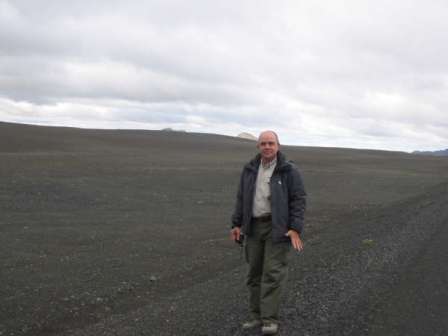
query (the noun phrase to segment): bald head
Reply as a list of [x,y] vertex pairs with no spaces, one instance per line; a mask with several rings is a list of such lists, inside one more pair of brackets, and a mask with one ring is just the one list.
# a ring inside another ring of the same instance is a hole
[[262,136],[267,135],[271,135],[275,137],[273,138],[275,138],[278,145],[280,145],[279,139],[277,134],[275,134],[277,133],[271,130],[266,130],[261,132],[258,138],[258,143],[260,143],[260,138],[261,140]]
[[259,149],[261,156],[263,162],[269,162],[275,159],[277,155],[279,148],[279,140],[277,134],[273,131],[268,130],[260,133],[258,140],[257,147]]

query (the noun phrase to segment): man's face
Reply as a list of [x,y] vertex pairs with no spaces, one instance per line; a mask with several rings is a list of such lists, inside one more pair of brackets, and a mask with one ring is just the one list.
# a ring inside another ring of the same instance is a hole
[[275,136],[272,132],[266,132],[261,134],[258,142],[257,147],[259,150],[263,160],[265,161],[269,161],[273,160],[276,156],[279,149],[279,145]]

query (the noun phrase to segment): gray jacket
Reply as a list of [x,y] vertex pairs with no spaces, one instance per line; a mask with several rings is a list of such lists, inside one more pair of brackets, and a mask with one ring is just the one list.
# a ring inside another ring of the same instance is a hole
[[[303,228],[304,215],[306,204],[306,195],[300,174],[297,168],[291,161],[287,161],[284,155],[279,151],[277,154],[277,163],[270,181],[271,201],[271,209],[273,230],[272,235],[274,242],[288,241],[290,239],[284,235],[291,229],[301,233]],[[241,174],[236,203],[235,210],[232,216],[232,227],[241,227],[244,234],[250,236],[251,232],[253,203],[257,176],[261,158],[259,153],[255,158],[245,165]]]

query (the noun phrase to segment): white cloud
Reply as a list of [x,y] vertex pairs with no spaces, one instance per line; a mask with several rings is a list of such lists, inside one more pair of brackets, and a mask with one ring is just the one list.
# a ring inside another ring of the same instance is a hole
[[437,149],[448,147],[448,123],[445,116],[447,108],[448,49],[444,35],[448,27],[444,15],[448,5],[441,1],[376,1],[245,1],[241,2],[177,1],[94,1],[59,2],[55,1],[0,1],[0,120],[91,127],[114,127],[153,128],[168,127],[233,135],[243,131],[257,132],[266,128],[278,129],[291,144],[381,148],[394,150]]

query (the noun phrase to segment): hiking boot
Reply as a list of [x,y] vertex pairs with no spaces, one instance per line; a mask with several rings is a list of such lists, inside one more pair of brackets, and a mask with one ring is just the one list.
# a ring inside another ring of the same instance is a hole
[[258,319],[252,319],[254,320],[247,321],[242,324],[242,329],[245,330],[253,329],[254,328],[262,325],[262,321]]
[[265,335],[273,335],[277,334],[278,330],[278,324],[273,322],[266,322],[268,323],[264,323],[262,327],[262,334]]

